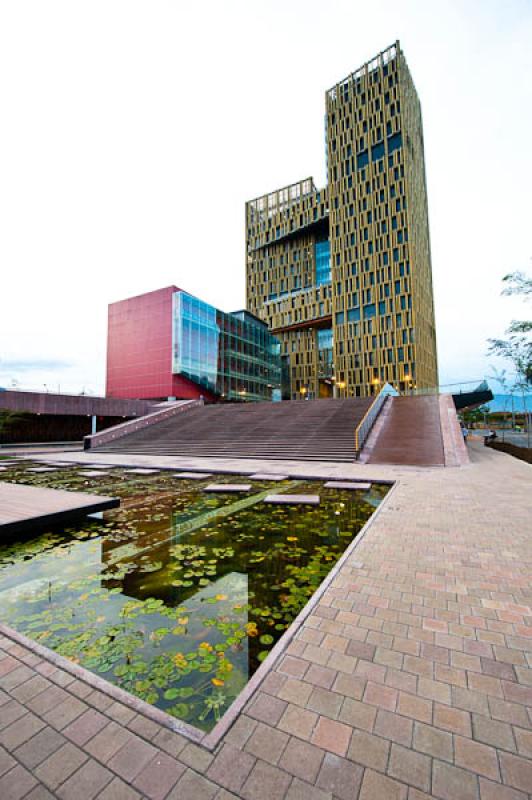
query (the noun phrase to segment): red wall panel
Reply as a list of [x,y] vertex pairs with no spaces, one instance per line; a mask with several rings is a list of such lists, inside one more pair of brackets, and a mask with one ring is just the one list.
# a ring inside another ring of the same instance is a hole
[[164,399],[172,396],[182,399],[196,399],[202,395],[208,400],[214,400],[213,395],[182,376],[172,374],[172,296],[179,288],[171,286],[111,304],[108,309],[107,368],[106,383],[106,393],[108,397],[144,399]]
[[108,305],[107,371],[106,395],[110,397],[145,398],[165,398],[173,395],[172,356],[172,296],[178,287],[171,286],[165,288]]

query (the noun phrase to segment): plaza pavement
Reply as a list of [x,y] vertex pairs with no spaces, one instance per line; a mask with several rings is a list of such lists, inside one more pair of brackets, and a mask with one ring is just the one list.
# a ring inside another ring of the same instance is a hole
[[[93,800],[128,800],[141,797],[153,800],[414,800],[525,800],[532,792],[532,466],[470,442],[471,464],[460,468],[414,469],[338,464],[305,464],[223,460],[225,469],[277,471],[311,475],[396,479],[396,486],[293,639],[251,697],[231,728],[212,751],[186,739],[13,640],[5,627],[0,638],[0,800]],[[214,465],[214,460],[131,457],[130,464],[204,468]],[[117,463],[117,456],[59,453],[57,459]]]

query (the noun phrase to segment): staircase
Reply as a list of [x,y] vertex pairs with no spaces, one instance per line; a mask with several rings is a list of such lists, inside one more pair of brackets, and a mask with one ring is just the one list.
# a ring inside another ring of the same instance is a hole
[[217,404],[194,408],[186,412],[97,447],[95,452],[183,456],[351,462],[355,460],[354,431],[372,402],[372,398],[354,398],[350,399],[329,399],[275,403]]

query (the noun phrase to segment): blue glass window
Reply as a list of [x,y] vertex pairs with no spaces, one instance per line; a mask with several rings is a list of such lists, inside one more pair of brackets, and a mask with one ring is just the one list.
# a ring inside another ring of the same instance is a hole
[[397,132],[399,133],[394,134],[388,138],[387,142],[388,146],[388,153],[390,154],[396,150],[402,147],[402,136],[401,132]]
[[365,305],[363,309],[365,319],[369,319],[375,317],[376,312],[376,308],[374,303],[366,305]]
[[331,281],[330,247],[329,239],[315,242],[316,285],[318,286],[332,282]]
[[333,343],[333,335],[332,328],[325,329],[319,329],[317,338],[318,340],[318,350],[332,349]]
[[357,169],[361,169],[367,165],[368,165],[369,161],[368,150],[363,151],[357,155]]
[[332,328],[328,328],[324,329],[319,329],[317,333],[318,354],[319,362],[319,376],[322,378],[331,378],[334,372],[333,361],[333,333]]
[[336,323],[337,325],[345,323],[344,322],[344,312],[337,312],[336,315]]
[[384,157],[384,142],[380,142],[372,146],[371,153],[372,161],[374,162]]
[[347,318],[348,322],[356,322],[360,320],[360,309],[358,308],[354,308],[347,311]]
[[172,371],[185,377],[214,394],[230,399],[245,401],[271,399],[273,390],[281,386],[280,342],[268,332],[266,325],[246,311],[227,314],[184,292],[176,292],[173,296],[173,329],[172,344],[173,348]]

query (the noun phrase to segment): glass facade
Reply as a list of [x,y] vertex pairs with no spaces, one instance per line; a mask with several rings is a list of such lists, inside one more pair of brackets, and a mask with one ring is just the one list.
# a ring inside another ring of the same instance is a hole
[[328,239],[321,241],[317,241],[315,244],[316,281],[316,285],[320,286],[331,282],[330,246],[330,241]]
[[182,375],[210,392],[228,400],[250,401],[271,400],[273,392],[280,389],[281,379],[280,345],[277,339],[269,333],[267,326],[247,311],[243,311],[227,314],[184,292],[176,292],[173,296],[173,373]]
[[332,328],[327,328],[317,330],[318,355],[319,361],[319,373],[318,377],[323,378],[328,378],[332,377],[334,373],[333,360],[333,333]]

